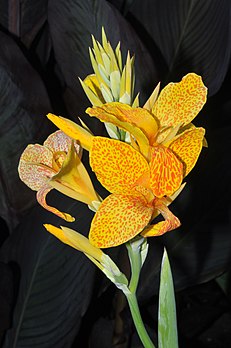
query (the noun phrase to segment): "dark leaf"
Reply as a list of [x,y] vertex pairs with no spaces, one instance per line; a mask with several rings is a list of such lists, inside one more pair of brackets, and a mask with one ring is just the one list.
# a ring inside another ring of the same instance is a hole
[[0,2],[0,11],[1,15],[0,24],[13,35],[19,38],[22,43],[28,48],[30,47],[33,41],[47,19],[47,0],[40,0],[35,2],[31,0],[10,0],[7,2]]
[[44,85],[39,75],[30,65],[16,44],[11,38],[0,32],[1,53],[0,58],[0,108],[1,112],[0,125],[0,146],[1,150],[0,159],[0,175],[1,179],[0,184],[0,213],[2,217],[7,223],[10,228],[14,227],[28,208],[35,204],[34,193],[30,190],[20,181],[17,170],[19,158],[23,150],[29,143],[38,142],[42,143],[51,131],[51,126],[45,116],[51,109],[49,99]]
[[231,43],[231,38],[230,15],[231,4],[229,0],[192,0],[188,1],[182,0],[150,0],[144,1],[136,0],[130,10],[132,15],[139,23],[140,27],[146,31],[146,37],[157,45],[162,54],[163,58],[168,66],[169,72],[167,81],[172,81],[181,79],[181,77],[189,72],[195,72],[202,76],[205,83],[209,90],[210,95],[215,94],[219,89],[226,75],[230,59]]
[[[37,205],[5,243],[1,251],[1,261],[15,263],[20,270],[21,277],[18,295],[13,317],[12,327],[7,333],[3,348],[31,347],[52,348],[70,347],[79,328],[81,321],[89,302],[92,290],[95,267],[83,254],[65,245],[47,232],[42,223],[50,223],[57,226],[67,224]],[[53,193],[52,204],[59,203],[59,208],[69,212],[76,217],[77,222],[67,225],[72,228],[87,234],[92,213],[83,204],[77,203],[59,194]]]

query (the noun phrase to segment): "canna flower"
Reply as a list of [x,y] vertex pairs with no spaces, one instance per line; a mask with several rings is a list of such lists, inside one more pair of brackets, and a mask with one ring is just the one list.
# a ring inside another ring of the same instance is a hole
[[97,195],[94,189],[88,174],[85,168],[81,162],[81,147],[75,142],[61,131],[56,131],[47,138],[43,145],[36,144],[34,145],[28,145],[21,156],[18,169],[20,178],[26,185],[37,192],[36,196],[39,203],[47,210],[68,221],[74,221],[75,219],[68,214],[60,211],[54,207],[49,206],[46,202],[46,195],[54,188],[66,195],[94,207],[95,202],[99,200]]
[[[178,83],[171,83],[164,88],[157,99],[153,104],[150,111],[144,108],[135,108],[119,103],[110,103],[97,107],[89,108],[85,111],[91,116],[95,116],[103,122],[110,122],[120,128],[128,132],[132,135],[131,140],[131,145],[141,153],[151,165],[153,174],[155,172],[157,186],[153,193],[158,197],[169,196],[178,188],[183,178],[191,171],[195,164],[202,148],[205,131],[202,127],[196,128],[190,123],[196,116],[202,108],[206,101],[207,88],[203,84],[201,77],[193,73],[187,75]],[[150,106],[150,101],[145,104]],[[155,90],[155,100],[157,95]]]
[[[126,242],[141,233],[144,237],[160,235],[181,225],[179,219],[172,214],[168,206],[181,190],[183,178],[192,170],[198,158],[202,148],[205,131],[202,127],[196,128],[191,123],[205,103],[207,90],[199,76],[195,74],[187,74],[180,83],[172,83],[166,86],[157,98],[158,90],[155,91],[143,108],[133,108],[128,105],[116,102],[108,103],[98,107],[88,108],[87,113],[91,116],[96,116],[103,122],[109,122],[121,129],[131,134],[129,144],[118,140],[99,137],[93,137],[88,148],[90,156],[90,164],[98,179],[105,188],[111,193],[101,204],[92,221],[89,235],[89,239],[92,244],[100,248],[115,246]],[[70,136],[84,144],[84,135],[74,123],[65,119],[49,114],[48,118]],[[165,220],[152,225],[152,221],[158,214],[162,214]]]
[[[167,206],[171,202],[164,197],[158,198],[155,194],[157,184],[156,175],[152,167],[141,153],[128,144],[117,140],[100,137],[93,138],[93,145],[90,154],[90,164],[101,184],[111,193],[101,204],[92,221],[89,235],[89,239],[92,244],[100,248],[110,247],[122,244],[133,238],[140,233],[144,236],[153,236],[160,235],[179,226],[181,222],[170,211]],[[151,222],[160,212],[166,219],[152,226]],[[176,177],[178,183],[176,191],[180,189],[181,181]]]

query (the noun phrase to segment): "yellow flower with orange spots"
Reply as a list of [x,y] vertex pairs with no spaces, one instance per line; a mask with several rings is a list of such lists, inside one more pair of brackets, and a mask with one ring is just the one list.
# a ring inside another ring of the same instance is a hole
[[[201,151],[205,132],[203,128],[196,128],[191,123],[202,108],[206,100],[207,89],[204,85],[200,76],[192,73],[185,76],[181,82],[168,84],[161,92],[157,99],[157,95],[146,103],[147,108],[133,108],[128,105],[116,102],[108,103],[98,107],[88,108],[87,113],[91,116],[95,116],[103,122],[108,122],[130,133],[131,143],[127,143],[117,140],[100,137],[92,137],[90,145],[87,149],[90,155],[90,164],[98,179],[101,183],[111,194],[101,204],[92,221],[89,236],[90,242],[100,248],[119,245],[131,239],[140,233],[145,237],[149,236],[160,235],[179,226],[180,222],[170,211],[167,206],[171,203],[172,199],[181,188],[183,179],[193,168]],[[49,114],[48,117],[67,134],[83,143],[81,131],[71,121]],[[152,221],[160,212],[165,220],[153,225]]]
[[43,145],[36,144],[34,145],[28,145],[21,156],[18,169],[21,180],[29,187],[33,190],[37,191],[37,200],[47,210],[68,221],[74,221],[75,219],[67,213],[61,212],[54,207],[49,206],[46,202],[46,196],[53,188],[70,197],[85,203],[94,208],[94,203],[100,200],[94,189],[88,174],[85,168],[81,162],[81,147],[69,137],[61,131],[57,131],[49,136],[46,140]]

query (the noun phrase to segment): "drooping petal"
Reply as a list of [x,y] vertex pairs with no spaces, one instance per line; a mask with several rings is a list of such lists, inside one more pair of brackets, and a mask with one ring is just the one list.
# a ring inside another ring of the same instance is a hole
[[194,73],[190,73],[185,76],[182,79],[179,83],[169,83],[161,92],[152,110],[153,114],[159,119],[161,127],[177,126],[178,124],[185,125],[191,122],[195,118],[206,102],[207,90],[202,81],[202,78]]
[[70,137],[78,141],[83,148],[89,151],[91,147],[93,136],[92,134],[85,129],[74,122],[68,119],[49,113],[47,116],[49,120],[50,120],[61,130]]
[[19,164],[18,170],[20,178],[23,182],[33,190],[37,191],[45,185],[48,181],[55,173],[54,169],[52,169],[53,154],[51,150],[39,144],[33,145],[28,145],[22,154],[20,159]]
[[174,141],[169,145],[169,149],[171,149],[182,162],[184,165],[184,176],[185,176],[192,170],[196,163],[200,153],[203,146],[203,141],[205,133],[205,130],[202,128],[191,128],[183,133]]
[[133,108],[128,105],[114,102],[115,103],[109,103],[96,108],[89,108],[85,111],[91,116],[94,116],[98,118],[103,122],[108,122],[113,124],[124,130],[130,132],[135,138],[139,145],[140,150],[145,157],[147,157],[149,152],[148,153],[149,146],[154,140],[158,129],[158,125],[156,121],[152,115],[147,110],[140,108]]
[[49,224],[45,224],[44,226],[47,230],[64,243],[82,252],[91,256],[97,260],[102,261],[103,252],[98,248],[92,245],[89,241],[89,239],[77,232],[72,229],[65,227],[58,228],[54,226]]
[[171,196],[175,191],[179,189],[183,179],[183,165],[181,162],[171,150],[162,146],[156,146],[152,148],[150,166],[150,186],[155,196],[160,198],[164,196]]
[[72,144],[60,170],[57,174],[53,176],[49,182],[50,185],[62,193],[72,198],[85,203],[91,205],[92,201],[98,201],[98,197],[94,189],[90,178],[84,166],[79,158],[77,154],[73,144]]
[[141,232],[145,226],[149,223],[153,212],[153,207],[146,204],[146,200],[140,197],[118,195],[112,194],[105,199],[100,206],[99,210],[96,213],[92,221],[89,236],[90,242],[97,247],[102,248],[117,246],[126,242]]
[[139,195],[139,192],[134,191],[134,187],[137,183],[137,181],[141,179],[143,175],[149,176],[149,167],[147,162],[141,154],[130,145],[117,140],[100,137],[95,137],[93,141],[92,149],[90,153],[90,164],[98,179],[106,189],[113,193],[128,195],[133,195],[131,194]]
[[38,203],[44,208],[49,211],[53,213],[63,219],[69,222],[71,222],[75,221],[75,218],[70,215],[71,214],[65,213],[60,211],[54,207],[50,206],[46,203],[46,197],[47,195],[52,189],[53,188],[48,185],[46,185],[39,189],[39,190],[36,195]]
[[[44,145],[55,152],[59,152],[63,151],[67,153],[71,145],[72,141],[72,139],[60,130],[57,131],[53,133],[45,140]],[[76,142],[74,143],[77,153],[80,154],[81,152],[81,148]]]
[[145,227],[144,231],[140,234],[144,237],[148,237],[159,236],[180,226],[181,224],[178,218],[170,211],[166,205],[161,203],[155,205],[156,209],[161,213],[165,220],[153,225],[149,225],[146,229]]

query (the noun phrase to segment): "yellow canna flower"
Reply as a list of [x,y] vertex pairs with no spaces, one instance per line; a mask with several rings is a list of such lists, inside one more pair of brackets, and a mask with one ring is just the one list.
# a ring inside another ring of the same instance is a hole
[[[202,127],[197,128],[192,126],[191,122],[201,109],[206,101],[207,88],[204,86],[200,76],[192,73],[185,76],[181,82],[167,85],[161,92],[158,98],[158,90],[154,91],[149,101],[145,104],[146,108],[133,108],[128,105],[117,102],[108,103],[98,107],[88,108],[87,113],[91,116],[96,116],[103,122],[109,122],[119,128],[130,133],[130,144],[116,140],[99,137],[90,137],[89,147],[84,146],[90,152],[90,164],[98,179],[107,190],[112,193],[101,204],[92,221],[89,237],[91,243],[101,248],[119,245],[129,240],[140,233],[145,237],[149,236],[160,235],[179,226],[181,222],[168,210],[168,205],[181,189],[183,178],[192,170],[201,152],[205,131]],[[50,119],[66,133],[84,143],[84,135],[79,130],[75,133],[69,130],[69,121],[53,115]],[[151,226],[151,222],[160,212],[165,220]]]
[[74,221],[75,219],[67,213],[61,212],[57,209],[48,205],[46,202],[46,195],[54,188],[66,195],[94,207],[96,201],[100,201],[94,189],[88,174],[80,159],[81,155],[81,147],[61,131],[57,131],[49,136],[43,145],[36,144],[34,145],[28,145],[21,156],[18,169],[21,180],[33,190],[37,191],[37,200],[43,207],[67,221]]
[[138,149],[147,160],[152,168],[152,172],[156,177],[156,188],[154,192],[157,197],[161,197],[166,195],[170,195],[179,187],[177,182],[176,177],[181,177],[180,182],[191,171],[195,164],[202,148],[205,131],[202,127],[198,128],[192,126],[191,122],[196,116],[202,108],[206,101],[207,89],[204,85],[200,76],[192,73],[187,75],[178,83],[171,83],[164,88],[155,102],[150,111],[144,108],[135,108],[119,103],[109,103],[98,107],[88,108],[86,112],[91,116],[95,116],[103,122],[110,122],[128,132],[132,135],[131,140],[131,145]]
[[[160,235],[179,226],[180,222],[169,210],[167,206],[170,202],[168,203],[166,197],[158,198],[155,193],[157,184],[155,174],[152,169],[152,165],[145,159],[141,153],[128,144],[117,140],[100,137],[94,137],[93,144],[90,153],[90,165],[95,172],[98,179],[105,188],[112,193],[101,204],[92,221],[89,236],[90,242],[97,247],[101,248],[110,247],[122,244],[133,238],[144,230],[144,236]],[[153,226],[152,231],[149,226],[151,220],[159,214],[158,213],[162,214],[166,220]],[[182,179],[176,176],[177,189],[181,184]],[[159,167],[160,171],[162,165],[160,161]],[[179,161],[182,171],[183,167]],[[145,231],[146,226],[148,226],[148,230]],[[168,174],[171,175],[170,169]]]

